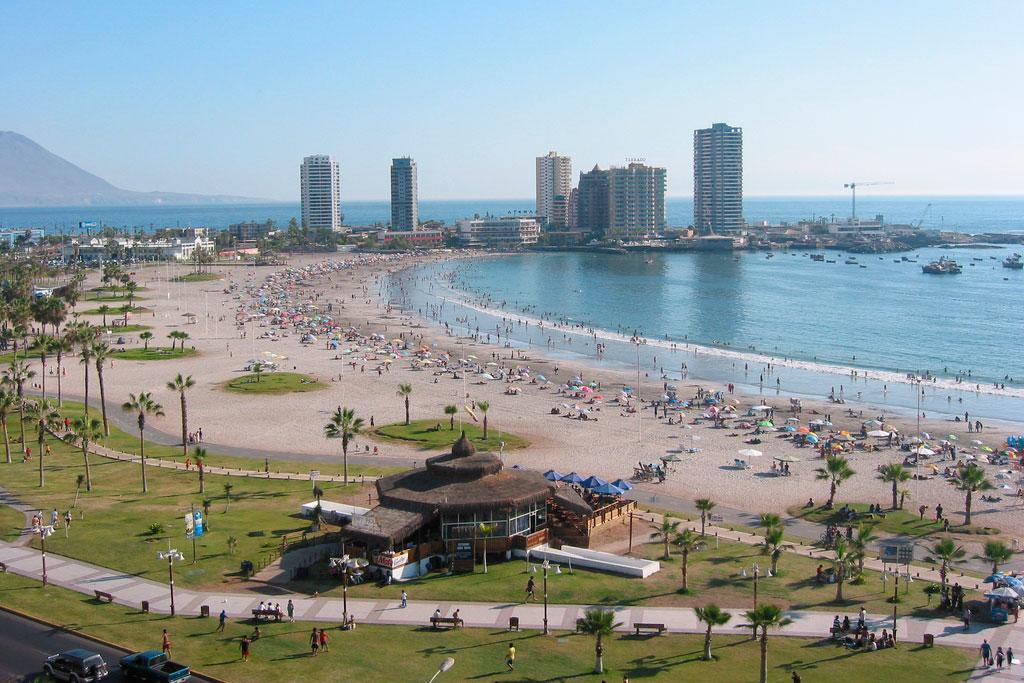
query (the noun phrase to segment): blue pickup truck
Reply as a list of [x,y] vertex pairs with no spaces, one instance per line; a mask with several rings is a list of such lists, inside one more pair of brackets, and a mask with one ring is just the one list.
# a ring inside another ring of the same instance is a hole
[[150,650],[125,656],[120,661],[120,667],[126,680],[146,681],[152,683],[183,683],[190,680],[191,672],[189,667],[170,661],[167,655],[160,651]]

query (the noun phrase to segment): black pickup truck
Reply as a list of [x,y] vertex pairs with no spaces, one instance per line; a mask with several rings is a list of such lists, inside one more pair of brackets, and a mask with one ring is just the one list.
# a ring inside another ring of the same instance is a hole
[[191,672],[189,667],[170,661],[165,653],[154,650],[150,650],[125,656],[120,661],[120,667],[127,680],[146,681],[152,683],[183,683],[190,680]]

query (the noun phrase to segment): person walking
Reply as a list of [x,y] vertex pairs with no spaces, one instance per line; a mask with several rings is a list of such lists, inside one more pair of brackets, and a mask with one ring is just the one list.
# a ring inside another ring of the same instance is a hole
[[403,589],[401,593],[401,608],[405,608],[407,607],[408,599],[407,592]]
[[970,627],[971,611],[968,606],[964,606],[962,612],[962,618],[964,625],[964,631],[968,631]]
[[526,590],[526,599],[536,601],[536,584],[534,578],[530,577],[527,583]]
[[314,658],[317,654],[319,646],[319,637],[317,629],[314,627],[311,634],[309,644],[311,649],[311,653]]
[[168,659],[170,656],[171,648],[172,646],[170,638],[168,633],[166,629],[163,629],[162,636],[162,652],[168,655]]
[[1006,658],[1007,668],[1011,667],[1014,661],[1012,647],[1008,647],[1006,651]]
[[513,643],[510,642],[507,650],[505,663],[509,670],[513,672],[514,668],[516,655],[516,649]]
[[240,647],[242,659],[243,662],[248,662],[250,655],[250,651],[251,641],[247,635],[242,637],[240,644]]
[[319,643],[321,652],[329,652],[329,637],[327,632],[325,629],[321,628],[319,632]]
[[226,619],[227,617],[226,610],[222,609],[219,615],[219,622],[217,627],[216,632],[224,632],[226,624]]
[[290,622],[294,622],[294,605],[293,601],[289,598],[287,605],[287,612],[288,618]]
[[980,647],[981,654],[985,667],[991,667],[992,653],[991,647],[986,638]]
[[1001,646],[998,646],[996,652],[995,656],[996,666],[1000,671],[1003,667],[1005,656],[1004,652]]

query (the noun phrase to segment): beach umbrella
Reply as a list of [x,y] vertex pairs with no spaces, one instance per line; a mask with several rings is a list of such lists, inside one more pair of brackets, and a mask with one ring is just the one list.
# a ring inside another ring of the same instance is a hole
[[810,432],[811,431],[809,427],[801,426],[796,429],[797,433],[805,434],[809,434]]
[[782,462],[792,463],[801,461],[801,459],[795,456],[788,454],[778,456],[774,456],[774,460]]
[[794,432],[798,429],[795,426],[791,425],[787,425],[782,428],[783,431],[788,432]]
[[573,484],[581,484],[584,479],[575,472],[570,472],[570,473],[561,477],[560,481]]
[[923,440],[919,437],[915,436],[907,440],[907,443],[914,445],[923,443]]
[[956,441],[958,440],[958,436],[954,434],[948,434],[946,438],[951,441]]
[[976,446],[980,446],[984,445],[984,442],[980,440],[975,439],[970,442],[972,444]]
[[612,484],[607,482],[599,486],[591,488],[592,492],[603,495],[622,495],[623,490]]
[[1019,597],[1015,591],[1008,587],[1004,586],[1004,587],[997,588],[985,594],[985,597],[993,599],[1004,600],[1015,600]]
[[1005,578],[1003,574],[999,573],[995,573],[983,579],[983,582],[988,583],[995,583]]
[[680,462],[683,460],[679,456],[673,453],[661,457],[660,460],[663,462]]
[[924,446],[919,446],[910,452],[916,453],[918,455],[930,456],[935,454],[936,452]]
[[856,440],[848,434],[841,434],[832,438],[832,440],[840,442],[852,442]]
[[985,452],[992,453],[994,449],[986,445],[981,447],[981,450]]
[[768,420],[762,420],[757,422],[757,425],[763,427],[773,427],[774,425],[772,421]]
[[611,483],[624,491],[628,491],[634,488],[632,484],[625,480],[620,478]]
[[558,481],[563,479],[563,475],[552,469],[544,473],[545,478],[551,481]]
[[763,455],[761,451],[754,449],[739,449],[738,454],[744,457],[759,457]]
[[588,489],[594,489],[604,485],[608,484],[608,482],[599,477],[593,475],[586,479],[582,481],[582,486]]
[[873,429],[881,427],[883,423],[878,420],[872,419],[873,420],[868,420],[862,423],[864,427],[869,429]]
[[875,429],[877,430],[872,430],[867,432],[867,436],[875,438],[884,438],[889,436],[891,433],[884,430]]
[[814,434],[809,433],[804,436],[804,441],[813,444],[817,444],[819,441],[819,437]]

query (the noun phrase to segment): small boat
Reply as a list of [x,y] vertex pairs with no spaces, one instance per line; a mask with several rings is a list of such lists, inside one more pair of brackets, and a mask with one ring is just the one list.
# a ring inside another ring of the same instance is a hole
[[1022,255],[1017,252],[1003,260],[1002,264],[1004,268],[1015,269],[1024,269],[1024,261],[1022,261]]
[[858,265],[856,258],[852,257],[843,262],[848,265]]
[[649,258],[645,258],[645,264],[649,264],[648,265],[655,263],[654,262],[653,258],[647,257]]
[[936,261],[934,261],[926,265],[922,266],[923,273],[930,274],[958,274],[962,273],[962,267],[954,260],[943,257]]
[[836,260],[832,259],[828,259],[827,258],[826,263],[835,264],[836,262]]
[[824,261],[824,255],[822,254],[812,254],[811,256],[811,260],[819,262]]

